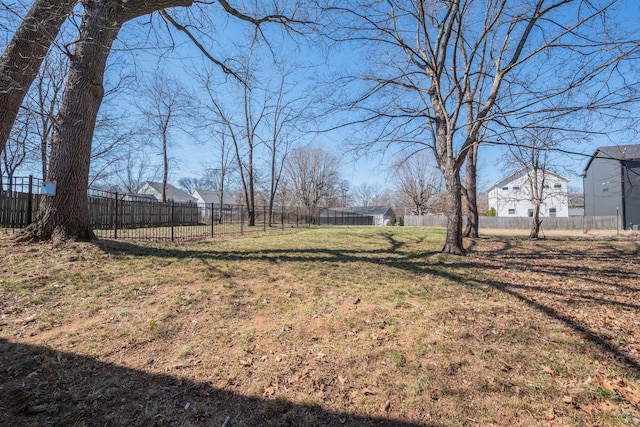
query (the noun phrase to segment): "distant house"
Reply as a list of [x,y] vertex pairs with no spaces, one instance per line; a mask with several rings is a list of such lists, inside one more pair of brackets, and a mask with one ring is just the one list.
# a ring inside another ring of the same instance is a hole
[[[492,185],[488,190],[489,208],[495,208],[497,217],[533,217],[534,206],[531,200],[530,177],[528,172],[531,168],[522,168]],[[540,208],[540,217],[569,217],[568,196],[568,185],[569,179],[548,170],[538,170],[539,181],[544,176],[544,181],[542,194],[543,198]]]
[[612,216],[619,215],[624,228],[640,229],[640,144],[615,146],[597,148],[589,160],[582,174],[585,200],[585,216]]
[[[166,190],[166,201],[173,201],[179,203],[195,203],[196,199],[184,191],[167,183]],[[138,191],[138,194],[149,195],[153,196],[158,201],[162,201],[162,183],[146,181]]]
[[[220,205],[220,191],[216,190],[197,189],[192,193],[192,197],[194,197],[199,204]],[[230,209],[233,204],[233,198],[231,194],[225,193],[223,196],[223,209]]]
[[[191,194],[196,200],[200,210],[200,214],[203,220],[210,218],[213,212],[214,218],[221,218],[220,212],[220,191],[216,190],[197,189]],[[223,194],[222,207],[222,212],[232,212],[233,200],[231,195],[227,193]]]
[[384,206],[367,206],[365,207],[343,207],[327,209],[321,212],[319,219],[320,224],[341,225],[373,225],[380,226],[384,225],[385,220],[391,221],[395,213],[392,207]]

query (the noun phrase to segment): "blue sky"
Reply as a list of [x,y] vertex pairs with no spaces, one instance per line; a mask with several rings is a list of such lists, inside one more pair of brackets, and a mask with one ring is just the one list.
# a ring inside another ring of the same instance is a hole
[[[171,29],[169,33],[156,16],[150,21],[147,17],[125,25],[116,45],[116,55],[129,64],[138,77],[146,77],[159,68],[169,75],[183,80],[186,86],[196,91],[192,76],[194,70],[204,66],[203,55],[182,35]],[[341,159],[343,177],[355,186],[365,182],[382,187],[392,187],[393,183],[389,177],[388,168],[392,161],[392,156],[372,151],[366,156],[356,159],[346,150],[350,137],[347,131],[310,135],[307,142],[329,148]],[[269,27],[266,32],[279,56],[285,56],[317,67],[303,69],[298,77],[303,80],[315,76],[332,73],[361,59],[358,51],[347,49],[325,49],[301,42],[297,44],[287,39],[277,27]],[[206,160],[214,155],[214,148],[209,145],[195,142],[191,136],[177,132],[170,155],[177,160],[172,168],[171,181],[175,183],[182,177],[198,177],[209,164]],[[247,26],[218,11],[213,18],[214,25],[210,33],[200,34],[209,50],[220,60],[231,58],[238,52],[237,42],[245,39]],[[486,146],[480,149],[479,189],[483,190],[507,173],[502,166],[502,148]],[[558,162],[565,170],[557,171],[572,179],[570,185],[581,187],[579,175],[587,160],[580,156],[563,156]],[[638,28],[640,2],[629,0],[622,3],[625,12],[620,15],[620,25]],[[611,140],[597,135],[589,141],[573,148],[584,153],[591,153],[599,146],[612,144]],[[611,139],[625,143],[635,143],[634,134],[618,134]],[[127,100],[119,108],[128,109]],[[157,32],[148,31],[150,27],[155,25]],[[158,45],[165,47],[159,50]]]

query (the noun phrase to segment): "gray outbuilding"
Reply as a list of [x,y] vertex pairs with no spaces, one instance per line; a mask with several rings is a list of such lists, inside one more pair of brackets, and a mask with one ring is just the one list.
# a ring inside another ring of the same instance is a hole
[[626,145],[603,147],[598,148],[591,157],[582,174],[583,178],[585,202],[585,216],[619,216],[621,223],[625,229],[640,229],[640,144],[633,145]]

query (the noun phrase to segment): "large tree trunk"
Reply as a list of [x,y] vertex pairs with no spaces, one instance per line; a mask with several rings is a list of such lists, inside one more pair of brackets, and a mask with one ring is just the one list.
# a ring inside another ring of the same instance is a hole
[[89,223],[87,194],[91,146],[97,115],[104,95],[103,78],[107,59],[112,45],[122,24],[119,11],[120,6],[110,2],[93,2],[86,4],[78,40],[72,56],[69,75],[57,120],[57,128],[53,139],[51,157],[47,179],[57,181],[57,192],[55,196],[44,196],[35,221],[20,234],[18,240],[47,240],[51,238],[54,242],[68,240],[90,240],[95,238]]
[[29,88],[36,77],[41,64],[46,55],[49,48],[59,32],[61,26],[71,12],[77,0],[36,0],[0,58],[0,152],[4,149],[20,107]]
[[540,219],[540,203],[534,203],[534,210],[532,218],[529,239],[538,239],[541,226],[542,222]]
[[465,255],[466,253],[463,244],[462,215],[462,201],[461,197],[462,188],[459,169],[452,167],[444,169],[444,173],[446,190],[447,228],[445,244],[442,250],[442,252],[458,255]]
[[467,154],[466,162],[465,193],[467,208],[467,221],[464,236],[467,237],[477,238],[479,235],[479,221],[477,203],[477,158],[478,144],[472,145]]

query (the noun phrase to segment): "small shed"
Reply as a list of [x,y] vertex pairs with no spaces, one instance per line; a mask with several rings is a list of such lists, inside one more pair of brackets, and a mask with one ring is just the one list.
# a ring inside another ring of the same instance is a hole
[[395,216],[395,212],[392,207],[386,206],[365,206],[363,207],[340,207],[327,209],[321,212],[319,220],[320,224],[331,225],[370,225],[383,226],[386,220],[392,221]]

